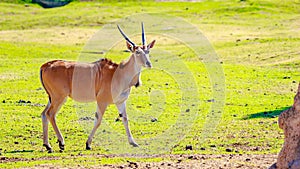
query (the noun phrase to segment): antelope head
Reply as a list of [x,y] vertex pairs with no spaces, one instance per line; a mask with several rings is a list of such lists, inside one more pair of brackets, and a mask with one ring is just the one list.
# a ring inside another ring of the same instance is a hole
[[152,68],[152,64],[149,57],[150,49],[153,48],[154,44],[155,44],[155,40],[154,40],[150,43],[147,46],[145,33],[144,29],[144,25],[142,21],[141,25],[142,27],[142,46],[138,46],[127,37],[127,36],[117,24],[118,29],[126,41],[127,47],[131,52],[134,58],[136,63],[140,66],[143,66],[148,68]]

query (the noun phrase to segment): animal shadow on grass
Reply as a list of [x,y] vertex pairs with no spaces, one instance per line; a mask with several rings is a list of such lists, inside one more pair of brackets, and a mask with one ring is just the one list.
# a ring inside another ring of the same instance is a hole
[[15,150],[11,151],[7,151],[4,153],[30,153],[35,151],[33,150]]
[[281,112],[290,108],[290,106],[288,107],[284,107],[277,109],[268,111],[260,112],[248,115],[242,118],[244,120],[246,120],[258,118],[275,118],[279,116]]

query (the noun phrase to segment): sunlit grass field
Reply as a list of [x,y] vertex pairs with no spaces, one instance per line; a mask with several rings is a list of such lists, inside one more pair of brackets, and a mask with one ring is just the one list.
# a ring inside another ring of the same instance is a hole
[[[57,115],[58,125],[66,141],[66,150],[60,153],[54,132],[49,124],[50,143],[56,152],[48,154],[42,146],[42,124],[40,115],[47,103],[47,96],[39,80],[39,69],[42,64],[53,59],[80,60],[81,53],[89,39],[104,26],[116,22],[122,18],[141,13],[163,13],[180,18],[198,28],[211,44],[219,58],[219,63],[224,72],[225,82],[225,92],[224,109],[215,129],[211,129],[211,134],[206,137],[202,135],[206,118],[211,113],[211,107],[214,103],[213,86],[204,62],[190,59],[195,54],[179,41],[164,36],[151,34],[147,36],[148,41],[157,39],[155,48],[169,51],[176,54],[190,74],[195,84],[191,86],[197,92],[189,97],[192,103],[186,103],[182,98],[184,92],[172,74],[159,69],[155,69],[155,65],[162,67],[173,66],[175,71],[177,65],[162,59],[157,56],[152,56],[154,66],[153,70],[143,70],[142,75],[143,86],[133,89],[127,104],[131,130],[136,140],[160,136],[177,121],[182,111],[196,115],[183,138],[179,137],[168,151],[158,151],[158,154],[277,154],[283,142],[283,131],[278,128],[277,119],[280,112],[291,106],[300,78],[299,66],[300,62],[300,2],[295,0],[287,1],[257,1],[253,0],[239,1],[229,1],[174,2],[73,2],[66,6],[52,9],[44,9],[36,4],[12,3],[0,3],[0,146],[1,168],[29,167],[44,164],[56,164],[62,166],[90,166],[102,164],[116,164],[126,162],[126,160],[147,161],[155,161],[168,160],[161,157],[136,158],[124,155],[119,156],[111,149],[116,143],[110,140],[119,140],[130,153],[136,150],[127,145],[124,128],[121,121],[116,121],[118,114],[115,106],[110,106],[105,113],[103,122],[96,137],[91,151],[85,151],[85,142],[93,124],[93,119],[83,120],[87,116],[93,118],[95,109],[85,111],[84,106],[76,104],[70,98]],[[124,41],[119,41],[106,56],[118,63],[129,57]],[[148,147],[144,144],[140,147],[154,149],[158,147]],[[102,158],[102,155],[111,155],[110,158]],[[192,146],[192,150],[187,150],[186,146]],[[136,36],[133,40],[137,41],[141,38]],[[137,23],[137,35],[140,28]],[[87,128],[81,123],[88,124]],[[155,117],[157,121],[152,122]]]

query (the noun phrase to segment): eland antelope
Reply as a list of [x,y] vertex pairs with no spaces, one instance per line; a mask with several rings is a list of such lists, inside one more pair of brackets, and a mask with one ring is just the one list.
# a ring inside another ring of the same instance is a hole
[[147,45],[145,36],[143,22],[142,25],[142,46],[138,46],[130,40],[118,25],[116,26],[126,41],[127,47],[131,52],[131,55],[127,61],[124,61],[119,64],[114,63],[110,60],[104,59],[91,63],[82,63],[59,60],[50,61],[42,65],[40,69],[40,80],[49,98],[48,104],[42,113],[43,135],[43,144],[49,153],[53,152],[53,151],[48,141],[48,122],[50,121],[58,139],[60,151],[64,151],[64,139],[56,123],[56,115],[60,108],[68,97],[69,97],[78,102],[97,102],[97,111],[95,115],[95,124],[86,142],[86,149],[90,151],[92,140],[98,127],[100,126],[103,115],[108,105],[112,104],[116,105],[125,128],[129,143],[133,146],[137,147],[138,145],[134,140],[129,127],[126,110],[126,100],[128,99],[132,85],[137,87],[142,84],[140,79],[142,66],[143,67],[151,68],[152,66],[149,56],[149,51],[155,45],[155,40]]

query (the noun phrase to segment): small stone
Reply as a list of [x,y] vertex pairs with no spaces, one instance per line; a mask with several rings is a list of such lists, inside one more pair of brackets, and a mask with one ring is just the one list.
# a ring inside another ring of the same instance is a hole
[[206,148],[202,147],[201,146],[200,150],[206,150]]
[[151,118],[151,122],[155,122],[159,120],[156,118]]
[[136,162],[126,161],[128,162],[130,167],[133,168],[138,168],[138,164]]
[[233,150],[229,148],[226,148],[226,152],[233,152]]
[[26,103],[26,101],[24,100],[20,100],[16,103]]
[[207,100],[207,102],[215,102],[215,100],[213,99],[209,99],[211,100]]
[[186,112],[190,112],[190,109],[186,109]]
[[188,150],[192,150],[193,149],[192,145],[186,145],[185,149]]

